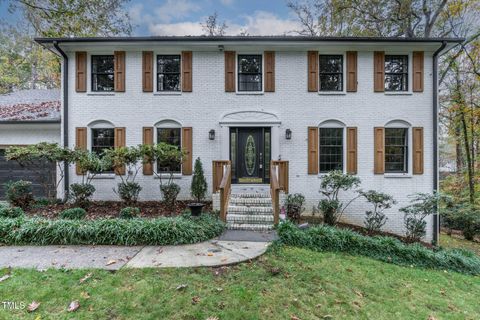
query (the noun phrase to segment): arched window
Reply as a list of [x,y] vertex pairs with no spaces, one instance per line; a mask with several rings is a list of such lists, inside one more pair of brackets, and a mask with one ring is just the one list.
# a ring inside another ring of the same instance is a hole
[[[113,149],[115,145],[115,126],[111,122],[104,120],[96,120],[98,121],[91,122],[88,126],[90,130],[91,143],[90,144],[90,150],[100,156],[102,156],[105,150],[109,149]],[[113,172],[113,167],[112,170],[108,170],[107,172]]]
[[344,171],[345,151],[345,125],[343,122],[336,120],[329,120],[322,122],[319,126],[319,173],[328,173],[329,171],[338,170]]
[[[181,124],[174,120],[162,120],[155,125],[157,133],[156,138],[157,143],[166,143],[175,146],[179,149],[181,148]],[[157,168],[158,172],[175,173],[181,173],[181,163],[180,161],[172,163],[167,161],[168,162],[157,162]]]
[[411,126],[407,121],[400,120],[389,121],[385,126],[385,173],[409,173],[410,157],[410,152],[409,148],[410,144],[410,130]]

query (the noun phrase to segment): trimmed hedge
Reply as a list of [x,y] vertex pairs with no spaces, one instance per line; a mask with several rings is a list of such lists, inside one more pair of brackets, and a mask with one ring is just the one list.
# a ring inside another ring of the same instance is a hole
[[87,212],[82,208],[71,208],[69,209],[63,210],[60,214],[60,218],[63,219],[69,219],[73,220],[78,219],[76,220],[84,219],[86,216]]
[[42,218],[23,218],[10,219],[4,218],[0,219],[0,244],[9,245],[19,244],[48,245],[80,245],[85,244],[108,245],[168,245],[189,244],[208,240],[221,234],[224,229],[224,223],[214,216],[209,214],[204,214],[200,217],[196,218],[185,215],[177,217],[164,217],[153,219],[144,219],[140,218],[126,219],[71,220],[62,219],[54,220]]
[[364,236],[351,230],[345,229],[340,229],[325,225],[317,226],[302,230],[290,222],[284,222],[279,225],[278,229],[279,241],[284,244],[293,246],[302,247],[317,251],[343,252],[354,255],[360,255],[386,262],[404,266],[412,266],[426,268],[455,271],[462,273],[476,275],[480,274],[480,258],[470,251],[462,250],[445,250],[441,249],[433,250],[427,248],[419,244],[406,245],[399,240],[391,237],[378,236],[374,237]]

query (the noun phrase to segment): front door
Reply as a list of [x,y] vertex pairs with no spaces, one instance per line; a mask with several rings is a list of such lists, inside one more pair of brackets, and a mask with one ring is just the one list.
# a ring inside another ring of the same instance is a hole
[[232,162],[232,178],[234,183],[244,183],[248,184],[261,183],[269,183],[269,169],[271,156],[270,147],[270,128],[242,128],[231,128],[230,133],[230,158]]

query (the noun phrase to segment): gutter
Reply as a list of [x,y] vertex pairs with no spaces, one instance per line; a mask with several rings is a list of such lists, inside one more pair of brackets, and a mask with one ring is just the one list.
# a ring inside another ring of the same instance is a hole
[[[443,49],[447,46],[447,41],[443,41],[440,47],[434,52],[433,57],[433,101],[432,105],[433,121],[433,190],[434,192],[438,191],[439,187],[438,158],[439,158],[438,151],[438,56]],[[438,246],[439,240],[439,231],[440,223],[439,219],[438,206],[437,209],[433,216],[433,243]]]
[[61,122],[61,120],[33,120],[29,121],[27,120],[6,120],[4,121],[0,121],[0,125],[4,125],[19,124],[60,124]]
[[[63,122],[63,145],[66,149],[68,146],[68,112],[69,108],[68,107],[68,57],[64,51],[60,48],[57,41],[53,41],[53,45],[56,50],[60,53],[63,58],[63,118],[62,116]],[[64,163],[64,198],[65,202],[68,198],[69,190],[69,167],[68,163]]]

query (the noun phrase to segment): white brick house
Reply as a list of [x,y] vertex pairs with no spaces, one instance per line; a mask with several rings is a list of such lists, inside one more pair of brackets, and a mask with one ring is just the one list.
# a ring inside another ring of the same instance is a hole
[[[212,180],[212,160],[231,160],[235,168],[232,184],[268,183],[268,160],[289,160],[290,192],[305,194],[308,211],[322,198],[318,191],[322,174],[335,167],[357,175],[362,181],[362,190],[374,189],[392,194],[399,203],[388,212],[388,220],[385,230],[403,234],[403,216],[397,209],[408,202],[407,195],[417,192],[432,192],[436,187],[436,117],[435,72],[436,56],[456,44],[459,39],[320,38],[275,36],[271,37],[172,37],[35,39],[42,45],[64,57],[62,142],[69,147],[78,146],[79,140],[89,149],[124,138],[127,147],[147,142],[168,141],[189,147],[191,138],[191,159],[201,158],[210,184]],[[94,180],[97,199],[118,199],[111,188],[116,184],[114,175],[104,174]],[[155,175],[141,174],[138,179],[143,187],[140,197],[144,200],[161,198]],[[361,225],[368,205],[358,199],[348,210],[344,220]],[[189,198],[191,163],[186,163],[175,176],[182,189],[180,198]],[[428,241],[435,236],[432,217],[428,222]],[[76,182],[79,178],[72,166],[67,183]],[[112,134],[112,138],[100,141],[94,137]]]

